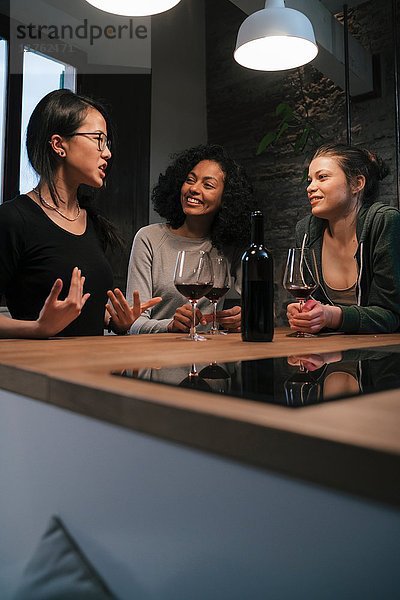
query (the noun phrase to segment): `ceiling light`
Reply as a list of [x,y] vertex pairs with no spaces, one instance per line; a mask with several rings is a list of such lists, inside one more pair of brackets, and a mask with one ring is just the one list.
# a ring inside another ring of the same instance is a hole
[[278,71],[297,67],[305,64],[314,59],[318,52],[312,25],[308,18],[303,13],[285,6],[284,0],[266,0],[264,9],[254,13],[244,21],[239,29],[234,57],[239,64],[248,68],[265,71]]
[[182,0],[85,0],[90,4],[101,10],[118,15],[131,16],[148,16],[166,11],[178,4]]

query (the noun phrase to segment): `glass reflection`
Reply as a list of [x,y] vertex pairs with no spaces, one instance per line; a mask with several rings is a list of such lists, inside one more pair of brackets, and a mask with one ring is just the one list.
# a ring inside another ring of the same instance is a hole
[[289,377],[284,383],[284,387],[286,403],[289,406],[302,406],[319,402],[321,397],[321,386],[311,373],[300,368],[299,370]]
[[189,372],[185,378],[178,384],[180,387],[184,387],[188,388],[201,390],[206,391],[211,391],[211,387],[208,384],[202,377],[197,370],[196,364],[192,362]]

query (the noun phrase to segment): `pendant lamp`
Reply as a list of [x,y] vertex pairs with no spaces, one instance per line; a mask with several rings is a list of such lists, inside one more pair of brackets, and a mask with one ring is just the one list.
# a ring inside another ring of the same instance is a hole
[[148,16],[166,11],[178,4],[182,0],[86,0],[88,3],[101,10],[118,15],[129,16]]
[[264,71],[277,71],[294,68],[305,64],[314,59],[318,52],[312,25],[308,18],[303,13],[290,8],[286,8],[284,0],[266,0],[265,8],[252,14],[244,21],[239,29],[234,57],[239,64],[248,68]]

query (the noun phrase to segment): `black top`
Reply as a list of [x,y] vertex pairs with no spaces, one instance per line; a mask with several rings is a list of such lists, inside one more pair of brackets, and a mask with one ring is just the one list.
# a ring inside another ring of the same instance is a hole
[[61,278],[64,285],[59,298],[64,299],[68,293],[72,272],[75,266],[79,267],[86,278],[84,291],[91,294],[84,307],[80,316],[57,335],[68,336],[103,335],[105,306],[107,299],[106,291],[113,286],[113,276],[111,268],[102,248],[91,219],[87,216],[87,226],[83,235],[76,235],[64,230],[51,220],[41,208],[27,195],[22,195],[0,206],[0,293],[5,295],[8,308],[13,318],[21,320],[36,320],[56,279]]

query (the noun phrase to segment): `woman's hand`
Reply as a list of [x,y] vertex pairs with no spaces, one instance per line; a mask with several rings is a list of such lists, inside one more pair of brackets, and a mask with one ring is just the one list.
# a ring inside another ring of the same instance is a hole
[[229,332],[240,332],[241,324],[241,306],[233,306],[232,308],[224,310],[217,311],[217,321],[223,328]]
[[334,352],[319,354],[312,354],[296,356],[296,355],[289,356],[287,359],[288,364],[292,366],[300,366],[310,372],[317,370],[326,364],[338,362],[342,361],[342,353],[338,351],[339,352]]
[[110,302],[106,304],[106,311],[109,313],[110,317],[112,331],[117,334],[123,334],[127,333],[131,326],[144,311],[159,303],[163,299],[160,297],[153,298],[141,304],[138,290],[133,292],[133,304],[130,306],[121,290],[115,287],[114,291],[108,290],[107,295]]
[[307,333],[316,334],[323,328],[336,329],[340,327],[342,319],[342,312],[340,308],[336,306],[322,304],[310,298],[304,305],[300,313],[300,303],[293,303],[288,305],[287,310],[287,316],[290,328],[296,331]]
[[[168,332],[188,332],[192,326],[193,316],[193,311],[192,307],[190,303],[189,303],[182,306],[177,309],[172,320],[168,325]],[[205,326],[208,322],[205,314],[204,316],[198,308],[196,311],[196,325],[199,323]]]
[[63,287],[63,283],[61,279],[56,280],[45,302],[36,322],[37,326],[36,333],[38,337],[50,337],[55,335],[61,331],[79,316],[83,307],[90,296],[89,293],[83,293],[85,278],[81,273],[81,270],[75,267],[72,273],[69,291],[67,297],[63,300],[58,299],[60,293]]

